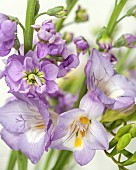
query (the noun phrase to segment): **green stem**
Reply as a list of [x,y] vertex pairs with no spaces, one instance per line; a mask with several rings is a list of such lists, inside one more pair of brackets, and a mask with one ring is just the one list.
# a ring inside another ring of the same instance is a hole
[[24,41],[24,50],[25,54],[30,50],[32,49],[33,39],[33,28],[30,26],[33,25],[35,22],[35,9],[37,0],[28,0],[27,6],[26,17],[25,30],[26,28],[25,32]]
[[128,0],[121,0],[119,4],[115,6],[114,10],[113,11],[107,26],[107,34],[110,36],[113,32],[113,30],[116,24],[116,22],[121,12],[127,1]]
[[21,28],[22,28],[23,32],[24,35],[25,33],[25,29],[22,23],[20,22],[18,23]]
[[17,152],[13,150],[12,149],[10,156],[8,164],[6,170],[13,170],[17,159]]
[[[56,28],[57,32],[59,32],[63,26],[63,24],[65,20],[65,18],[63,18],[59,20],[56,24]],[[67,17],[77,2],[79,0],[72,0],[70,5],[68,5],[67,10],[68,10]]]
[[67,22],[64,26],[63,24],[63,28],[67,26],[71,25],[75,23],[76,22],[72,21],[68,23]]
[[125,15],[123,16],[117,21],[116,20],[116,24],[117,24],[126,17],[128,16]]
[[52,157],[54,154],[54,150],[52,150],[54,149],[50,150],[47,156],[47,158],[45,162],[45,164],[43,170],[49,170],[49,166],[51,162],[52,158]]
[[43,12],[39,14],[38,13],[35,17],[35,20],[39,17],[43,15],[47,14],[47,12]]
[[27,159],[25,155],[20,151],[18,151],[18,170],[27,170]]

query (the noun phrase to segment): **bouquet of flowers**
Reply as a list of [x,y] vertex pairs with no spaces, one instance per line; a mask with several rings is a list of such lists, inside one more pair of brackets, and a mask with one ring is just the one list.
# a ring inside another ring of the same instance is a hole
[[[12,94],[4,106],[0,107],[0,122],[2,126],[1,134],[1,138],[12,150],[7,166],[7,170],[13,170],[17,161],[19,170],[26,170],[28,158],[34,164],[38,163],[45,151],[47,152],[45,162],[42,167],[43,170],[62,170],[71,166],[70,160],[74,157],[75,161],[81,166],[88,164],[93,158],[97,150],[103,150],[107,156],[113,160],[120,170],[127,170],[127,166],[136,163],[136,152],[131,152],[126,148],[134,137],[136,137],[136,82],[135,78],[136,68],[136,62],[132,59],[130,54],[136,46],[136,35],[129,33],[123,34],[117,40],[116,35],[119,29],[118,24],[126,17],[136,17],[136,5],[125,11],[124,15],[120,17],[121,12],[128,0],[115,0],[115,4],[108,23],[105,27],[98,29],[97,33],[96,44],[92,45],[82,35],[77,37],[73,35],[72,31],[61,34],[61,30],[68,25],[75,23],[77,24],[89,21],[89,17],[86,10],[80,6],[76,9],[74,21],[67,23],[67,17],[79,0],[66,0],[66,8],[62,6],[53,7],[41,13],[39,12],[40,6],[39,0],[28,0],[27,5],[25,26],[21,23],[17,17],[0,13],[0,58],[6,57],[5,69],[0,71],[0,78],[4,79],[9,89],[8,93]],[[38,25],[35,20],[45,14],[45,20]],[[22,29],[24,42],[22,43],[18,34],[18,29]],[[55,154],[55,162],[51,163]],[[128,65],[125,61],[131,60]],[[52,16],[53,20],[48,18]]]

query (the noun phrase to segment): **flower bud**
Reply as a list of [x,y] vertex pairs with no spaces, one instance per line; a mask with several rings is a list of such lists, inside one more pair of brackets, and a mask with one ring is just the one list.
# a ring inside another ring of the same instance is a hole
[[136,152],[131,156],[133,157],[131,157],[125,161],[123,162],[122,163],[123,166],[126,166],[136,163]]
[[67,44],[71,42],[72,42],[73,38],[73,33],[69,32],[65,32],[63,35],[63,39],[65,39]]
[[115,137],[116,140],[118,140],[125,134],[129,132],[130,132],[131,128],[132,130],[133,125],[131,124],[127,124],[129,125],[126,125],[120,128],[117,133]]
[[124,149],[130,142],[132,138],[131,133],[127,133],[123,135],[119,140],[117,146],[117,150],[120,151]]
[[50,16],[54,16],[58,18],[65,18],[67,14],[68,11],[62,6],[58,6],[50,9],[48,9],[47,14]]
[[98,34],[97,40],[96,41],[100,48],[104,50],[106,50],[104,49],[108,50],[112,48],[112,43],[111,38],[107,35],[105,26],[104,28],[102,28]]
[[136,17],[136,4],[135,6],[128,10],[126,14],[126,16],[132,16]]
[[82,50],[83,55],[84,54],[88,51],[87,50],[89,47],[88,42],[85,40],[86,39],[81,36],[78,37],[74,38],[74,42],[77,48],[77,53],[79,54]]
[[130,48],[135,48],[136,46],[136,36],[132,34],[125,34],[120,37],[119,38],[116,42],[115,40],[114,47],[120,47],[124,46]]
[[75,22],[77,23],[84,22],[88,21],[89,17],[87,13],[86,9],[81,8],[81,6],[78,6],[78,8],[76,12]]

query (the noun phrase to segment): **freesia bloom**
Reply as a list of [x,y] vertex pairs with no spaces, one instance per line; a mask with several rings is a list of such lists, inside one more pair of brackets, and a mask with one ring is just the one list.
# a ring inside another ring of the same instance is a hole
[[35,53],[31,51],[30,51],[26,54],[25,58],[24,56],[20,56],[14,55],[10,56],[7,63],[5,71],[5,75],[6,81],[9,87],[10,87],[10,91],[13,92],[28,93],[28,92],[36,94],[35,93],[35,92],[39,93],[43,93],[45,92],[49,93],[53,93],[58,90],[58,86],[55,82],[58,72],[58,68],[56,65],[49,62],[45,63],[44,64],[39,62],[39,61],[35,55]]
[[101,101],[105,105],[113,110],[121,109],[131,107],[135,104],[136,90],[136,86],[130,81],[125,77],[121,75],[116,73],[111,62],[107,59],[101,55],[102,54],[95,49],[93,49],[90,59],[87,64],[85,70],[87,78],[87,82],[88,90],[92,91],[96,91],[98,93],[98,97]]
[[0,56],[5,56],[10,53],[12,47],[14,46],[16,37],[17,25],[15,21],[13,21],[9,20],[8,16],[4,15],[5,14],[0,13]]
[[104,106],[99,100],[94,92],[90,93],[87,93],[81,100],[79,108],[68,111],[63,113],[59,116],[58,123],[55,129],[51,145],[50,147],[55,148],[61,150],[69,150],[74,152],[74,156],[76,161],[81,165],[84,165],[90,162],[94,156],[96,150],[107,150],[108,148],[108,141],[107,134],[102,124],[96,120],[95,119],[100,116],[103,112],[104,110]]
[[49,114],[44,103],[35,98],[36,99],[27,99],[27,101],[18,100],[16,99],[9,102],[7,104],[0,108],[0,123],[2,124],[3,128],[1,132],[1,137],[10,148],[14,150],[21,150],[31,161],[34,164],[38,162],[42,155],[45,150],[47,151],[50,143],[50,127]]

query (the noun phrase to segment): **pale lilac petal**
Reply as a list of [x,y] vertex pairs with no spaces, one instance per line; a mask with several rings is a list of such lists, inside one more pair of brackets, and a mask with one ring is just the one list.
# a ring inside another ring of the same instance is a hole
[[89,146],[90,149],[97,150],[107,150],[108,148],[108,138],[107,133],[105,129],[101,123],[95,120],[91,120],[91,123],[89,127],[89,131],[87,135],[87,137],[89,141],[90,145]]
[[88,118],[91,119],[99,117],[103,112],[104,110],[104,106],[100,101],[97,96],[96,93],[92,92],[89,92],[81,99],[79,108],[82,110],[84,110],[86,113]]
[[[19,100],[15,100],[10,102],[9,102],[2,107],[0,109],[0,122],[4,127],[7,130],[12,133],[22,133],[29,129],[30,127],[35,125],[38,121],[38,118],[42,117],[40,115],[34,107],[33,108],[33,109],[25,102]],[[39,121],[41,121],[40,118]]]
[[23,79],[23,66],[20,61],[16,60],[15,60],[11,62],[7,65],[6,69],[6,73],[12,80],[16,82],[17,81],[21,79],[22,77]]
[[136,95],[136,85],[134,84],[130,81],[124,76],[117,74],[113,76],[105,85],[105,89],[107,96],[112,97],[110,98],[115,98],[123,96],[128,96],[135,97]]
[[43,44],[39,42],[37,45],[37,54],[38,58],[42,58],[46,57],[46,56],[48,53],[48,48],[47,44]]
[[46,88],[47,87],[46,91],[48,92],[46,93],[54,93],[59,90],[58,87],[57,83],[53,81],[46,81],[46,86],[47,84]]
[[111,105],[108,105],[106,106],[113,110],[118,110],[119,109],[126,108],[130,107],[135,104],[135,100],[134,97],[118,97],[117,99],[116,97],[115,103]]
[[34,128],[32,129],[31,129],[26,132],[20,136],[20,142],[19,140],[20,149],[31,161],[32,163],[36,164],[40,159],[45,149],[45,134],[44,129],[40,129],[40,128],[38,129]]
[[7,130],[3,128],[1,131],[1,139],[4,140],[4,141],[10,148],[15,150],[19,150],[19,140],[20,134],[16,134],[8,132]]
[[84,142],[83,144],[83,148],[81,149],[75,150],[74,153],[74,157],[76,161],[76,162],[82,166],[87,164],[92,160],[94,156],[96,151],[94,150],[90,150],[89,147],[89,143],[85,142],[87,143]]
[[42,69],[45,75],[45,79],[48,80],[55,80],[57,76],[58,72],[58,67],[54,64],[48,64],[44,66],[43,69]]

